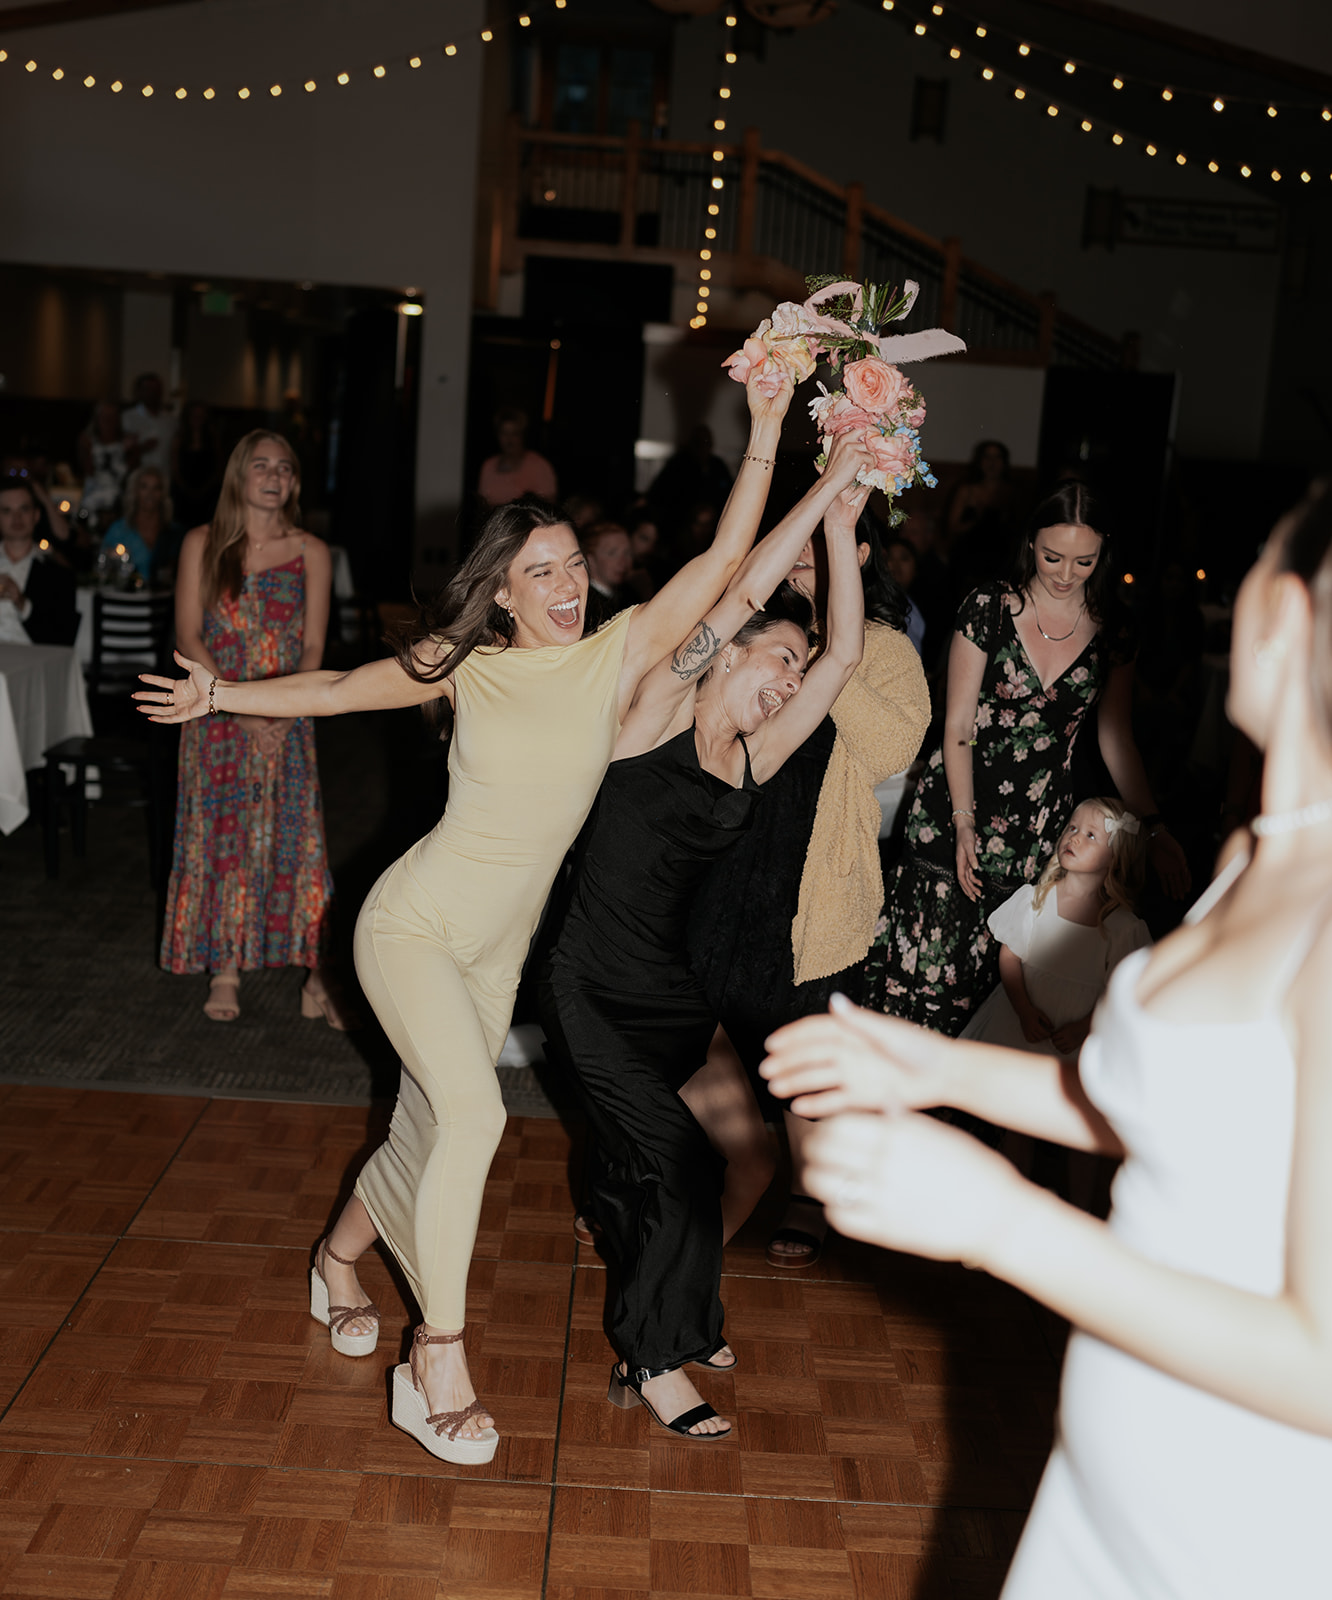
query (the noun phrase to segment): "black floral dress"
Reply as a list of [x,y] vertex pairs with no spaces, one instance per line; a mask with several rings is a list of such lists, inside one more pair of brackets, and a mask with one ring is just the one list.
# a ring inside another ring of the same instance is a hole
[[998,948],[987,927],[987,916],[1022,884],[1036,881],[1052,854],[1056,839],[1079,797],[1073,794],[1074,747],[1114,667],[1132,660],[1132,642],[1125,627],[1101,628],[1074,663],[1049,687],[1044,687],[1017,634],[1007,585],[975,589],[960,607],[954,627],[987,654],[973,734],[973,776],[981,898],[970,902],[958,884],[949,792],[940,745],[930,756],[908,818],[903,855],[866,966],[868,995],[877,1008],[955,1037],[998,982]]

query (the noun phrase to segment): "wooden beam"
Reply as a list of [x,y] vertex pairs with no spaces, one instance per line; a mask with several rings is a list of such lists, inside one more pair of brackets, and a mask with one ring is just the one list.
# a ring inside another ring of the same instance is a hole
[[24,5],[0,10],[0,32],[11,31],[92,20],[108,16],[184,4],[196,4],[199,0],[47,0],[47,2]]

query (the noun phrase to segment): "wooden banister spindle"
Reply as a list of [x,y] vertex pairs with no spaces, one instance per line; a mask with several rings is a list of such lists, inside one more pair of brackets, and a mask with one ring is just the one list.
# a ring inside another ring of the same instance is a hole
[[860,276],[862,253],[862,240],[864,216],[864,185],[861,181],[848,183],[845,193],[846,204],[842,260],[843,275],[850,280],[858,280]]
[[1049,365],[1053,356],[1055,324],[1057,313],[1057,295],[1052,291],[1047,290],[1038,295],[1039,313],[1037,349],[1043,364]]
[[939,318],[941,326],[951,331],[956,324],[962,254],[961,240],[957,237],[948,237],[943,242],[943,264],[940,294]]
[[631,121],[628,126],[624,147],[622,178],[620,228],[620,249],[627,251],[633,249],[636,241],[637,203],[641,148],[641,130],[638,121]]
[[736,255],[747,256],[753,254],[756,217],[756,206],[760,159],[760,133],[758,128],[746,128],[743,135],[741,177],[735,241]]

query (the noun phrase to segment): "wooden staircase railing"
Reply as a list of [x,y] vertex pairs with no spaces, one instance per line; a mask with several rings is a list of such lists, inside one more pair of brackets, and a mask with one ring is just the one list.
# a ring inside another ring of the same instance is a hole
[[527,255],[621,256],[678,264],[693,278],[711,179],[720,174],[727,188],[711,262],[714,286],[759,291],[777,298],[804,298],[805,271],[841,271],[851,278],[921,284],[913,326],[944,326],[967,340],[970,359],[1013,365],[1066,365],[1106,369],[1136,364],[1136,339],[1109,336],[1062,311],[1052,293],[1032,294],[964,255],[958,238],[937,239],[865,199],[862,183],[840,185],[783,152],[762,149],[758,129],[747,129],[740,145],[642,139],[634,128],[624,138],[553,133],[513,125],[508,132],[507,182],[495,199],[488,278],[492,300],[502,272],[518,271]]

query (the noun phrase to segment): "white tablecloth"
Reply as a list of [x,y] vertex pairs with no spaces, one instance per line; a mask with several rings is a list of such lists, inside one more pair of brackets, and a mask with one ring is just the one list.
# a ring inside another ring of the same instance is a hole
[[11,833],[28,815],[25,771],[42,764],[44,750],[70,736],[92,734],[93,729],[81,671],[75,650],[68,647],[0,644],[0,832]]

